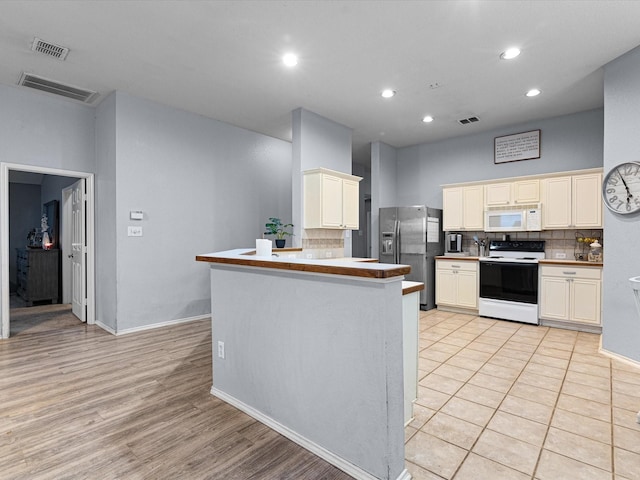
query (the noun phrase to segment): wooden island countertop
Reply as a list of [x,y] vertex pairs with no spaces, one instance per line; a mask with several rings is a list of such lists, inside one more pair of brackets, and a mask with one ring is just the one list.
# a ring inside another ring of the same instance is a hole
[[381,279],[402,276],[410,273],[410,266],[406,265],[386,264],[375,263],[358,259],[313,259],[291,258],[283,256],[259,257],[255,255],[255,249],[235,249],[221,252],[197,255],[195,261],[235,265],[241,265],[254,267],[329,274]]

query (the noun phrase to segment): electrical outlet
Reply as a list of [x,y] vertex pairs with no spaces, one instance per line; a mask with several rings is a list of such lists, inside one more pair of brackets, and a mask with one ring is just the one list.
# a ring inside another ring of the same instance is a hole
[[326,259],[327,258],[332,258],[332,252],[330,251],[329,251],[325,252]]
[[306,256],[307,259],[312,259],[313,257],[314,256],[310,253],[307,253]]
[[131,237],[139,237],[143,236],[142,227],[140,226],[128,226],[128,236]]
[[556,254],[555,252],[555,258],[558,259],[566,259],[566,253],[557,252]]
[[226,358],[225,357],[225,346],[223,341],[218,341],[217,346],[218,344],[218,357],[222,359]]

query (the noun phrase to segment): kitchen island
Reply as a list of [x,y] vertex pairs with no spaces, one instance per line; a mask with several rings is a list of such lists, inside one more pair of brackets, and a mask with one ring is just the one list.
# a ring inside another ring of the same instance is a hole
[[250,248],[196,256],[196,260],[209,263],[211,283],[213,376],[212,394],[233,405],[356,478],[365,479],[411,479],[404,466],[404,427],[402,281],[410,270],[409,266],[349,261],[256,256]]

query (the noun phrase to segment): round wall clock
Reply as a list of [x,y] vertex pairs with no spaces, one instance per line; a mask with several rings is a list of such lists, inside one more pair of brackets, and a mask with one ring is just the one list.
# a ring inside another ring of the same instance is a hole
[[625,162],[614,167],[607,173],[603,180],[602,191],[603,200],[606,206],[613,212],[619,214],[632,214],[640,211],[640,163],[636,162]]

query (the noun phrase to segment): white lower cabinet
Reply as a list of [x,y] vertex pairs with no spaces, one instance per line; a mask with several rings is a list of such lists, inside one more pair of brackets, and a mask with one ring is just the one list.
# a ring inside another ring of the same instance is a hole
[[478,309],[478,261],[463,260],[459,261],[455,260],[441,259],[436,259],[436,303],[438,307],[445,306],[476,310]]
[[550,320],[597,326],[601,326],[601,283],[602,269],[598,267],[541,265],[540,274],[540,318]]
[[416,291],[408,294],[403,294],[402,306],[403,328],[403,360],[404,382],[404,421],[406,426],[413,420],[413,407],[414,403],[417,399],[418,385],[419,319],[420,315],[420,292]]

